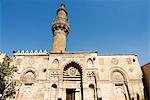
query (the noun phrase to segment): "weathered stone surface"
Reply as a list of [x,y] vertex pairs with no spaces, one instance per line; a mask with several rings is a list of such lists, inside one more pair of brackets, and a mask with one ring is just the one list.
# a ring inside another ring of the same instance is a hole
[[63,3],[57,12],[58,16],[54,22],[52,28],[54,35],[51,53],[47,53],[47,51],[37,51],[39,50],[33,51],[34,50],[24,52],[24,50],[16,52],[13,55],[15,58],[12,63],[19,69],[14,75],[14,79],[17,83],[17,91],[16,95],[15,100],[67,100],[74,100],[74,99],[68,99],[71,97],[76,99],[77,100],[130,100],[134,98],[134,100],[143,100],[144,98],[143,94],[142,73],[138,60],[136,55],[132,54],[126,54],[104,55],[98,54],[95,52],[65,52],[66,46],[66,39],[67,35],[70,30],[70,27],[66,19],[67,13],[64,7]]
[[[137,59],[137,56],[132,54],[122,55],[99,55],[93,52],[85,52],[77,53],[71,53],[53,54],[49,54],[45,55],[45,54],[38,56],[38,54],[36,55],[25,56],[25,54],[15,55],[16,60],[12,63],[17,64],[18,72],[17,71],[14,78],[18,83],[18,91],[16,95],[16,100],[21,100],[28,99],[33,100],[42,99],[50,100],[54,99],[55,100],[58,98],[62,98],[62,100],[66,100],[66,89],[74,89],[79,92],[75,92],[76,98],[75,96],[76,100],[82,100],[82,95],[85,100],[91,100],[98,97],[104,100],[128,100],[132,98],[136,99],[138,94],[141,100],[143,99],[143,86],[141,78],[142,78],[142,74],[140,66]],[[131,64],[129,64],[127,60],[125,60],[131,58]],[[117,59],[117,63],[111,61],[115,59],[113,58]],[[128,70],[132,67],[133,71]],[[18,60],[19,59],[20,63],[18,66]],[[93,84],[93,88],[89,87]],[[44,59],[48,57],[50,59]],[[102,62],[104,63],[99,63]]]

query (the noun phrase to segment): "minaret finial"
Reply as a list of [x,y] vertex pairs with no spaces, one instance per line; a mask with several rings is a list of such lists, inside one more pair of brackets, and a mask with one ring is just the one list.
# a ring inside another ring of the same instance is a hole
[[62,0],[61,5],[65,5],[64,2],[64,0]]

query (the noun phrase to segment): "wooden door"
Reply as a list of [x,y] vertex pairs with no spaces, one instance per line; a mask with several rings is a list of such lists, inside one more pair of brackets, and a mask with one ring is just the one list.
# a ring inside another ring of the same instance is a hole
[[66,100],[75,100],[75,89],[66,89]]

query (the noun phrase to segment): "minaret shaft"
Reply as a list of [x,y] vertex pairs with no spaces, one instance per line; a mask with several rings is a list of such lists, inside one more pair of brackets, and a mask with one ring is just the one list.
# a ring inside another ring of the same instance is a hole
[[56,30],[53,37],[52,50],[51,52],[54,53],[65,52],[66,46],[66,33],[65,32],[61,30],[57,30],[57,32]]
[[62,3],[60,7],[57,11],[57,15],[56,18],[52,23],[53,39],[51,53],[56,53],[65,52],[66,48],[66,38],[70,30],[70,26],[67,20],[67,12],[65,8],[65,5],[63,4]]

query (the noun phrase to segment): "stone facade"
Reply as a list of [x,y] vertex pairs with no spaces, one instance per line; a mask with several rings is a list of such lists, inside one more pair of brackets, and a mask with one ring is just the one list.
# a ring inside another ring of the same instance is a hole
[[12,64],[16,66],[18,70],[14,75],[14,80],[17,84],[16,89],[16,93],[15,100],[144,100],[143,88],[142,79],[142,72],[136,55],[132,54],[123,54],[103,55],[96,52],[65,52],[66,46],[66,38],[69,31],[70,27],[67,21],[67,12],[63,3],[60,7],[57,11],[57,15],[56,19],[52,24],[52,28],[54,37],[53,40],[52,49],[50,53],[46,51],[38,50],[32,51],[34,50],[28,51],[17,51],[13,53],[13,60]]
[[[143,93],[142,74],[140,66],[136,55],[130,54],[125,55],[121,54],[115,55],[100,55],[94,52],[75,52],[73,53],[55,53],[51,54],[45,53],[14,53],[15,58],[14,59],[14,65],[16,65],[19,70],[14,75],[14,79],[17,83],[17,89],[16,100],[22,100],[26,99],[35,100],[56,100],[59,98],[66,100],[67,95],[67,90],[74,90],[75,100],[99,100],[96,98],[102,98],[102,100],[131,100],[132,97],[135,100],[143,100]],[[73,98],[69,100],[74,100]],[[136,98],[139,97],[139,99]]]

